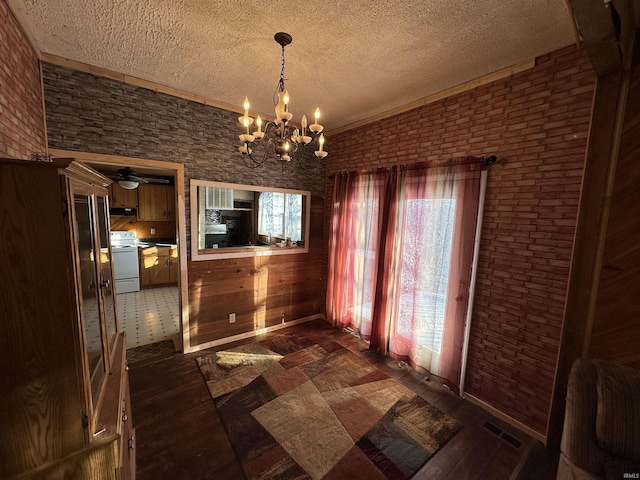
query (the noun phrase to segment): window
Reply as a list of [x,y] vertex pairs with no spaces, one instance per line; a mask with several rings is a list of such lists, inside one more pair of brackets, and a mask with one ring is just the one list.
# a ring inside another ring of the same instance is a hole
[[334,177],[326,312],[331,322],[357,330],[363,338],[370,340],[371,347],[400,360],[406,360],[439,376],[452,388],[457,388],[460,377],[466,318],[471,292],[472,266],[481,200],[481,184],[486,178],[472,162],[434,167],[394,168],[386,172],[341,174]]
[[406,200],[404,211],[402,245],[402,259],[400,269],[400,296],[396,311],[398,320],[396,334],[405,338],[415,337],[418,346],[429,350],[436,354],[441,353],[447,295],[456,201],[455,199],[444,199],[424,198]]
[[292,242],[296,242],[302,239],[302,195],[276,192],[261,192],[259,197],[258,218],[258,233],[262,235],[281,238],[291,238]]

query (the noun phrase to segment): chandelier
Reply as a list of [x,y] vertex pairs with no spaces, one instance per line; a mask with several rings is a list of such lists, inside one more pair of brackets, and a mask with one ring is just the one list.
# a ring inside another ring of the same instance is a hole
[[[320,111],[317,107],[314,114],[314,123],[308,125],[307,117],[303,114],[299,128],[290,125],[293,115],[289,110],[290,97],[288,92],[285,88],[284,70],[285,66],[285,46],[292,42],[292,36],[283,32],[277,32],[274,37],[275,41],[281,46],[282,52],[280,77],[273,97],[275,108],[276,119],[265,123],[259,115],[255,118],[255,131],[250,132],[250,128],[254,123],[254,118],[249,116],[250,105],[247,97],[244,101],[244,115],[238,118],[244,132],[238,136],[243,144],[238,148],[243,157],[246,166],[252,168],[262,166],[274,153],[281,162],[283,166],[292,159],[299,164],[302,160],[305,148],[317,139],[318,148],[314,152],[319,159],[325,158],[328,154],[324,149],[324,135],[322,134],[323,126],[319,124]],[[255,156],[251,145],[260,145],[264,151],[261,155]]]

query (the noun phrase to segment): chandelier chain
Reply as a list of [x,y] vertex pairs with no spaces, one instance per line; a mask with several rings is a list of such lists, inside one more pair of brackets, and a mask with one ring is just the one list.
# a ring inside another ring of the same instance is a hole
[[284,44],[281,48],[281,71],[280,76],[279,87],[280,91],[284,91],[285,87],[285,83],[284,85],[285,79],[284,75],[285,69],[285,48]]

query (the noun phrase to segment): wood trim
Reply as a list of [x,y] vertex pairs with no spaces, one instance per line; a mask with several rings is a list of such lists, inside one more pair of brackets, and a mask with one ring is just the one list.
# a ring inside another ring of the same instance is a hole
[[180,309],[181,313],[180,322],[182,349],[185,353],[190,350],[189,322],[188,282],[187,259],[186,224],[184,164],[180,163],[103,154],[57,149],[50,149],[49,153],[54,157],[72,158],[82,162],[89,162],[97,164],[106,164],[139,167],[146,167],[173,171],[175,187],[176,203],[178,210],[176,221],[177,238],[179,251],[180,267],[179,289]]
[[596,252],[593,262],[590,292],[584,337],[581,358],[587,358],[589,351],[598,295],[599,285],[602,271],[604,250],[605,248],[612,200],[621,140],[624,124],[624,117],[629,89],[630,75],[628,71],[622,76],[619,86],[617,102],[613,103],[616,108],[613,124],[612,138],[610,140],[608,157],[600,157],[607,158],[607,167],[604,179],[604,190],[602,194],[601,212],[596,241]]
[[182,331],[181,344],[182,351],[185,352],[190,348],[190,328],[188,289],[188,270],[186,232],[187,231],[186,222],[185,188],[184,168],[177,171],[175,180],[176,186],[176,216],[177,236],[179,240],[179,247],[183,253],[179,255],[179,264],[180,272],[178,281],[180,292],[181,330]]
[[564,418],[566,390],[571,368],[575,360],[586,355],[585,348],[589,345],[602,258],[612,186],[614,180],[618,149],[616,145],[620,140],[624,108],[620,111],[620,102],[626,101],[623,74],[615,73],[598,79],[594,96],[590,133],[577,221],[562,332],[547,430],[548,445],[559,450]]
[[221,345],[222,345],[268,333],[292,326],[319,319],[326,320],[325,314],[316,314],[309,316],[294,320],[288,321],[282,324],[259,329],[225,338],[197,345],[184,352],[185,353],[191,353]]
[[[241,106],[230,104],[163,85],[135,77],[94,66],[70,59],[47,53],[42,51],[42,61],[87,73],[108,78],[173,96],[234,112],[243,113]],[[535,58],[497,71],[426,97],[336,129],[325,132],[325,135],[333,135],[395,115],[402,113],[421,106],[429,104],[450,96],[458,94],[530,69],[535,66]],[[273,120],[273,115],[262,112],[258,112],[264,119]]]
[[462,84],[419,99],[404,105],[377,114],[369,117],[326,132],[325,135],[334,135],[387,118],[443,99],[461,93],[471,90],[492,82],[509,77],[517,73],[532,69],[535,65],[535,59],[531,59],[526,61],[497,71],[483,76]]
[[545,436],[509,416],[492,406],[468,393],[464,393],[463,398],[476,405],[498,418],[508,423],[514,427],[541,442],[544,444],[546,440]]
[[44,147],[45,153],[49,154],[48,134],[47,123],[46,108],[46,104],[44,90],[44,79],[43,64],[41,60],[38,65],[40,78],[40,94],[42,106],[42,118],[44,139]]

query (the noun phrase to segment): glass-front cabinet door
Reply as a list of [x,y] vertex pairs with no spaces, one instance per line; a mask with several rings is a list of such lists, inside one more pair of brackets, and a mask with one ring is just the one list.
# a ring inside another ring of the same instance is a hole
[[110,234],[108,210],[108,201],[106,197],[102,196],[96,196],[97,218],[97,230],[99,235],[100,257],[101,287],[102,291],[106,328],[106,339],[110,353],[113,349],[118,329],[116,315],[116,310],[112,264],[112,256],[110,246]]
[[96,427],[94,415],[102,388],[111,369],[111,355],[114,350],[118,332],[117,317],[112,272],[112,254],[110,246],[110,239],[107,189],[74,180],[70,180],[70,191],[73,202],[73,235],[76,253],[76,275],[80,297],[80,306],[79,331],[83,336],[84,364],[83,369],[91,388],[86,388],[88,425],[91,431]]
[[97,263],[100,259],[100,255],[96,253],[95,229],[93,201],[94,195],[78,191],[84,189],[78,189],[73,193],[75,216],[75,229],[77,253],[77,274],[81,295],[81,309],[82,329],[85,339],[84,346],[91,386],[91,406],[95,409],[98,398],[99,389],[105,375],[107,366],[105,360],[102,321],[100,311],[100,293]]

